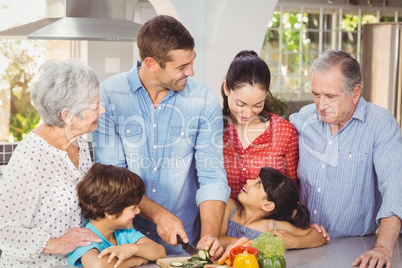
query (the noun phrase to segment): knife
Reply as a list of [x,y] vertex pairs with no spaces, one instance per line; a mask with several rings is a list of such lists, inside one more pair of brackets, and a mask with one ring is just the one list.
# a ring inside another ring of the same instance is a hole
[[190,255],[193,255],[198,254],[198,250],[193,246],[188,243],[184,243],[181,237],[177,234],[177,239],[178,243],[182,246],[183,250]]
[[[185,251],[187,253],[192,256],[197,254],[198,256],[199,249],[198,251],[195,247],[188,243],[184,243],[181,237],[177,234],[177,238],[178,244],[180,244]],[[207,258],[208,263],[213,263],[213,261],[209,258]]]

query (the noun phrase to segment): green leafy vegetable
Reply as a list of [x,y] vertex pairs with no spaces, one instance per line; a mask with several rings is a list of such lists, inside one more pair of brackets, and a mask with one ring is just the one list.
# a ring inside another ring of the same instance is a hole
[[285,247],[283,242],[281,238],[275,236],[273,233],[269,232],[263,232],[258,238],[254,239],[251,245],[251,247],[253,247],[257,249],[258,253],[258,255],[264,255],[270,257],[274,255],[283,256],[284,256],[285,251]]

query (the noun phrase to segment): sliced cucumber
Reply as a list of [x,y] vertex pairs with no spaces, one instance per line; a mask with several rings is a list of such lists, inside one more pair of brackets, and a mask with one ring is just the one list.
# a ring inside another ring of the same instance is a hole
[[193,268],[203,268],[204,267],[204,263],[198,262],[193,262],[194,265]]
[[203,268],[204,266],[204,264],[199,261],[192,261],[194,262],[189,262],[184,264],[183,268]]
[[190,257],[192,258],[188,259],[189,262],[199,261],[203,261],[205,260],[200,257]]
[[172,261],[174,262],[170,262],[170,266],[175,267],[181,267],[185,264],[183,262],[177,261]]
[[199,250],[198,253],[199,257],[203,259],[203,260],[207,260],[210,256],[209,252],[206,250]]

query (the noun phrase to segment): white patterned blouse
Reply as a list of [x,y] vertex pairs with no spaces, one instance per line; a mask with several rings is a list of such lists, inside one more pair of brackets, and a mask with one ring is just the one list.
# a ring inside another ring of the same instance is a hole
[[92,163],[87,141],[81,136],[77,141],[79,148],[79,167],[78,171],[65,152],[53,147],[32,131],[16,148],[6,168],[0,190],[0,247],[2,254],[0,261],[0,267],[49,267],[66,264],[66,255],[45,254],[41,253],[50,238],[58,238],[66,234],[71,227],[84,227],[85,221],[81,216],[80,209],[78,205],[78,198],[75,187],[79,181],[91,167]]

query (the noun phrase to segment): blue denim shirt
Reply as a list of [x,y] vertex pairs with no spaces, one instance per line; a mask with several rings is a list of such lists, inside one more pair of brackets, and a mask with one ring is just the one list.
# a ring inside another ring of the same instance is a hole
[[374,233],[379,224],[379,219],[395,215],[402,219],[402,144],[401,129],[392,114],[383,108],[367,102],[361,97],[351,119],[336,134],[331,135],[330,127],[321,120],[314,104],[301,108],[300,112],[290,116],[290,120],[294,125],[299,135],[299,154],[298,175],[300,180],[301,202],[309,208],[312,222],[324,226],[331,237],[354,236],[360,236]]
[[[107,112],[100,117],[97,131],[92,134],[93,140],[95,161],[122,167],[127,167],[141,177],[146,185],[146,196],[158,203],[174,214],[183,221],[184,227],[191,243],[195,243],[200,234],[199,206],[201,202],[209,200],[219,200],[226,203],[230,193],[223,164],[222,133],[223,126],[221,109],[218,99],[211,90],[201,83],[189,76],[185,89],[181,91],[169,91],[167,95],[155,108],[147,92],[140,81],[137,68],[139,63],[127,73],[118,74],[109,78],[101,84],[100,94],[101,102]],[[155,224],[140,217],[135,217],[134,222],[135,229],[145,234],[151,239],[165,246],[168,254],[182,253],[182,248],[169,246],[161,240],[157,233]]]

